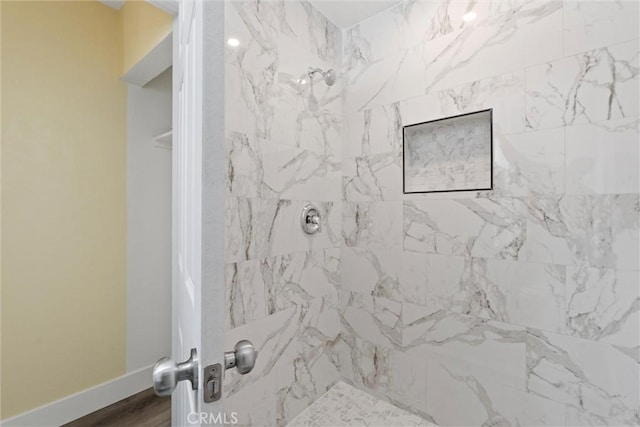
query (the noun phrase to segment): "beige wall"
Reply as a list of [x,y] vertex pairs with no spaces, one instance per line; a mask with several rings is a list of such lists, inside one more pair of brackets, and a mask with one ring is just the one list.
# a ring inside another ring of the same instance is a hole
[[120,10],[122,22],[122,32],[124,37],[122,74],[124,74],[172,31],[172,16],[149,4],[143,1],[137,0],[132,1],[127,1]]
[[14,2],[2,1],[2,156],[1,160],[2,208],[2,362],[2,419],[125,374],[125,356],[126,110],[126,87],[119,79],[123,65],[121,22],[118,12],[96,2]]

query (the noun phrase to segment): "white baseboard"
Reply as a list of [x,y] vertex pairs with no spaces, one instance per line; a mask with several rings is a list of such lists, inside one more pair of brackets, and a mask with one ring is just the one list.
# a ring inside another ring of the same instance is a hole
[[1,426],[12,427],[59,426],[84,416],[151,387],[152,383],[152,366],[148,366],[120,377],[59,400],[29,411],[11,418],[0,421]]

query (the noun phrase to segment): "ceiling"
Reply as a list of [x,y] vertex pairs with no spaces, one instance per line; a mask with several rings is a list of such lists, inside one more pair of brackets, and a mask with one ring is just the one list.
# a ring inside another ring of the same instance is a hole
[[402,2],[402,0],[309,0],[312,4],[326,16],[332,22],[342,29],[346,29]]
[[[309,0],[312,4],[326,16],[331,21],[341,29],[346,29],[402,2],[404,0]],[[119,9],[124,4],[125,0],[97,0],[102,3],[115,9]]]

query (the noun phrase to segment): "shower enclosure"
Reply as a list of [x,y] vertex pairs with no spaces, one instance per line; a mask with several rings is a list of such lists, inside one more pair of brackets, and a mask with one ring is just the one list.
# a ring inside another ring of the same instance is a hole
[[[223,383],[224,411],[243,425],[323,425],[321,412],[304,413],[314,402],[338,404],[356,406],[376,398],[386,401],[389,414],[405,413],[386,422],[447,425],[634,425],[640,424],[639,363],[639,195],[638,190],[639,75],[638,2],[405,1],[350,28],[339,28],[307,1],[273,1],[260,2],[226,1],[225,8],[224,105],[225,170],[224,265],[224,349],[246,338],[259,350],[254,370],[245,375],[229,370]],[[403,126],[492,109],[492,190],[403,194]]]

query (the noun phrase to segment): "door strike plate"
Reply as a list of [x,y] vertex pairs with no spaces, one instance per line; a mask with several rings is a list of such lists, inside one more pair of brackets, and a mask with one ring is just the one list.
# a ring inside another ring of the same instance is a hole
[[204,402],[209,403],[214,402],[219,400],[221,396],[222,384],[222,378],[223,370],[221,364],[217,363],[217,364],[207,366],[204,370]]

